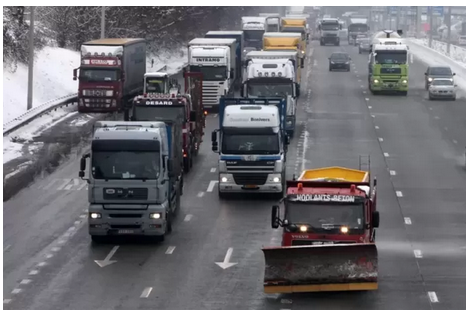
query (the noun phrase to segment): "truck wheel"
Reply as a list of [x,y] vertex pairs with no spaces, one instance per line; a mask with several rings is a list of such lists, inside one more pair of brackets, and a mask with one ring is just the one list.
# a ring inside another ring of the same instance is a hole
[[407,96],[408,95],[408,91],[403,91],[401,92],[402,96]]
[[101,244],[106,243],[107,239],[106,236],[92,235],[91,234],[91,239],[93,243],[97,244]]
[[190,158],[188,157],[184,157],[183,160],[183,166],[185,173],[188,173],[190,170]]
[[335,43],[336,46],[340,46],[340,42],[339,41]]
[[169,211],[167,214],[167,219],[166,232],[168,233],[172,232],[172,212]]
[[360,49],[359,50],[359,54],[361,54],[362,53]]
[[218,195],[219,199],[226,199],[227,197],[227,193],[222,192],[218,191]]
[[321,41],[320,40],[320,45],[323,46],[325,44]]

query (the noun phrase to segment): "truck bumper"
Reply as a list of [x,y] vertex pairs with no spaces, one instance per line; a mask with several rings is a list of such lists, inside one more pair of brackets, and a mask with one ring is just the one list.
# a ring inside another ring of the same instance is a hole
[[[101,208],[97,208],[89,207],[88,226],[89,234],[95,236],[121,236],[125,235],[138,236],[160,236],[165,234],[167,222],[165,216],[165,211],[145,210],[104,210]],[[150,218],[150,213],[160,213],[161,218],[157,219]],[[100,218],[93,218],[90,216],[94,213],[100,214]]]
[[[116,112],[120,109],[118,103],[119,99],[111,98],[78,98],[78,112],[83,113],[103,113]],[[96,100],[103,100],[103,102],[96,102]]]
[[[374,79],[370,81],[370,89],[373,91],[395,92],[404,91],[408,91],[408,83],[403,83],[399,81],[392,82],[386,83],[387,82],[382,82],[374,83]],[[381,81],[380,79],[377,80]]]
[[[223,193],[245,193],[249,192],[254,193],[279,193],[283,192],[283,182],[281,174],[268,174],[266,181],[262,184],[236,184],[235,178],[233,174],[220,174],[219,179],[219,191]],[[245,181],[240,183],[246,183]]]

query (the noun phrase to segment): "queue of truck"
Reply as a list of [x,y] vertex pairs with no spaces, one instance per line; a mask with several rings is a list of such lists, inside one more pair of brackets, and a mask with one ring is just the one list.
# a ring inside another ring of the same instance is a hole
[[376,180],[371,187],[368,172],[340,167],[305,170],[297,180],[286,180],[286,166],[288,146],[295,133],[297,107],[300,94],[301,72],[307,52],[306,44],[309,34],[305,13],[294,11],[294,15],[282,17],[268,12],[256,17],[242,17],[242,31],[209,31],[204,38],[195,38],[188,43],[188,64],[183,70],[185,90],[165,72],[145,72],[145,42],[141,39],[102,39],[83,44],[79,81],[79,112],[124,112],[124,121],[100,121],[95,124],[90,152],[81,157],[79,176],[87,181],[89,206],[88,229],[93,242],[102,242],[111,236],[146,236],[162,241],[173,228],[173,219],[179,209],[184,186],[184,175],[190,171],[203,140],[206,116],[209,109],[218,109],[220,126],[211,133],[212,151],[218,153],[218,197],[225,200],[228,194],[256,193],[276,195],[286,212],[281,217],[279,204],[272,208],[272,229],[283,227],[282,247],[263,248],[265,260],[264,292],[269,293],[377,289],[377,256],[374,230],[379,224],[379,214],[376,210]]

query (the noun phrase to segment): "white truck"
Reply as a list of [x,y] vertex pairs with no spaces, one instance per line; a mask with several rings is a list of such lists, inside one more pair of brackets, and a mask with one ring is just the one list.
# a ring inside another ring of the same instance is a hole
[[265,17],[266,19],[266,27],[265,32],[280,32],[281,30],[281,18],[279,13],[260,13],[259,16],[261,17]]
[[286,115],[285,130],[290,137],[294,136],[296,117],[297,95],[299,91],[299,87],[296,78],[295,66],[296,52],[274,52],[262,51],[260,52],[250,52],[247,56],[245,77],[241,92],[242,97],[250,98],[281,97],[286,99]]
[[204,108],[209,109],[217,109],[219,102],[219,97],[229,94],[233,92],[235,83],[240,83],[241,72],[235,72],[236,64],[236,59],[237,39],[230,39],[195,38],[188,43],[188,56],[189,60],[188,67],[188,72],[198,72],[203,74],[203,79],[202,100]]
[[246,16],[242,18],[242,30],[244,33],[244,38],[245,42],[244,49],[244,55],[250,51],[255,50],[261,50],[263,46],[263,34],[265,33],[266,25],[266,17],[260,16]]
[[175,96],[180,94],[180,86],[176,79],[170,79],[168,73],[164,72],[149,72],[144,74],[144,84],[143,95],[159,93],[166,94],[175,94]]
[[[219,117],[219,129],[212,132],[212,150],[220,154],[219,161],[219,179],[218,194],[221,199],[229,193],[275,193],[282,198],[285,187],[285,164],[287,148],[289,138],[284,130],[285,100],[280,98],[272,99],[221,98]],[[219,143],[217,143],[217,132],[219,132]]]

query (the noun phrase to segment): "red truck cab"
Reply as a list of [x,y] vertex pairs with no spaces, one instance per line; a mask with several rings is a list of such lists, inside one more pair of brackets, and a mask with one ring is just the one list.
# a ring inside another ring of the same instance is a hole
[[[349,181],[344,178],[329,180],[308,180],[302,179],[286,182],[287,196],[283,199],[285,208],[283,220],[279,216],[280,210],[279,206],[273,206],[272,213],[272,227],[277,228],[283,225],[282,246],[292,246],[353,243],[373,243],[375,239],[375,230],[379,225],[379,213],[376,209],[376,178],[372,189],[368,180],[354,181]],[[327,169],[341,169],[350,170],[346,168],[334,167]]]
[[146,43],[144,39],[112,39],[103,39],[86,42],[81,47],[81,58],[80,67],[73,70],[73,80],[79,80],[78,89],[78,111],[82,113],[93,112],[116,112],[121,111],[128,107],[128,102],[135,96],[141,94],[143,90],[143,86],[141,82],[146,69]]

